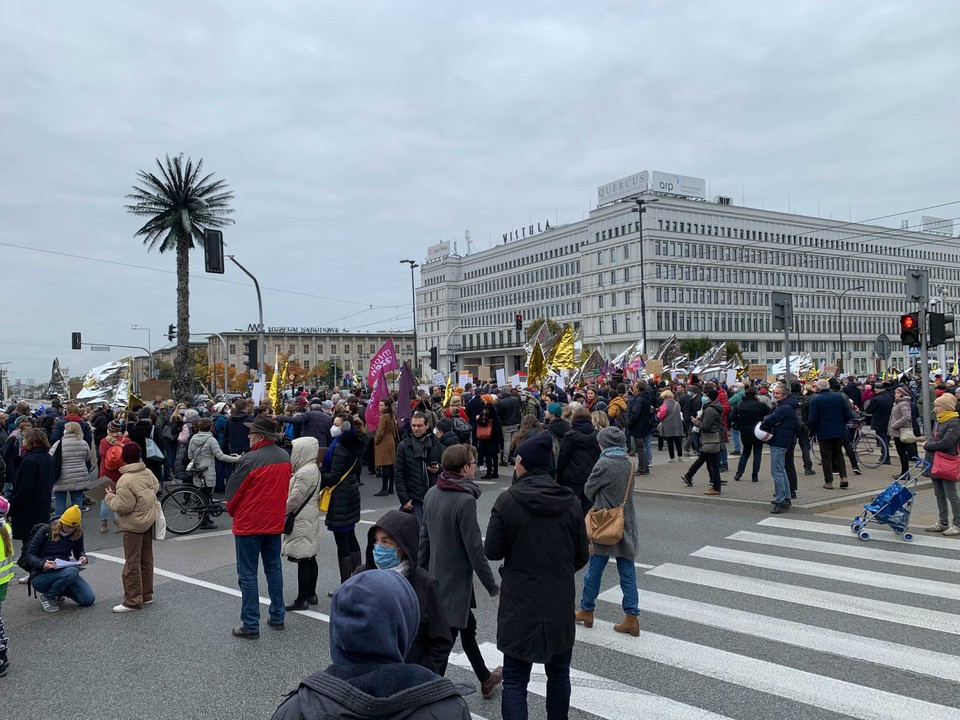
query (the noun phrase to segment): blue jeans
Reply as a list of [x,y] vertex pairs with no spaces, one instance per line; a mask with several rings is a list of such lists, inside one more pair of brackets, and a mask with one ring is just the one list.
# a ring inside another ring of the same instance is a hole
[[778,504],[791,499],[791,492],[788,478],[785,467],[785,462],[787,449],[770,445],[771,465],[771,472],[774,483],[774,487],[775,499]]
[[739,453],[742,449],[741,444],[741,440],[740,431],[736,429],[731,429],[731,435],[733,442],[734,447],[734,451]]
[[55,505],[55,516],[60,517],[68,507],[67,502],[67,496],[70,495],[70,506],[75,505],[79,506],[82,511],[84,492],[81,490],[77,491],[54,491]]
[[412,507],[412,511],[418,522],[418,527],[422,527],[423,523],[423,502],[411,498]]
[[235,535],[235,543],[239,586],[241,591],[241,619],[244,627],[251,631],[259,631],[260,612],[259,607],[258,558],[262,558],[270,598],[269,617],[274,623],[284,622],[285,614],[285,607],[283,595],[283,581],[280,555],[281,545],[281,534],[257,534],[255,535]]
[[[100,509],[100,520],[105,522],[109,519],[112,513],[110,511],[108,506],[104,500],[102,499]],[[116,515],[114,513],[114,519],[116,519]]]
[[652,446],[652,437],[649,433],[643,436],[643,443],[645,452],[647,459],[648,465],[652,464],[653,453]]
[[[503,681],[501,701],[502,720],[528,720],[527,696],[527,688],[533,663],[504,655],[503,664]],[[568,720],[571,689],[569,672],[572,659],[572,648],[555,656],[545,663],[546,677],[546,704],[547,720]]]
[[66,596],[75,601],[79,606],[84,607],[94,604],[96,596],[92,588],[80,575],[80,570],[76,567],[68,567],[63,569],[43,571],[37,574],[31,582],[34,590],[45,595],[50,599],[55,601],[60,596]]
[[[617,557],[616,562],[620,585],[623,595],[622,606],[625,614],[639,615],[637,578],[635,565],[632,560],[622,557]],[[604,555],[593,554],[590,558],[584,577],[584,588],[580,606],[584,610],[591,611],[595,610],[595,602],[600,590],[600,583],[609,558]]]

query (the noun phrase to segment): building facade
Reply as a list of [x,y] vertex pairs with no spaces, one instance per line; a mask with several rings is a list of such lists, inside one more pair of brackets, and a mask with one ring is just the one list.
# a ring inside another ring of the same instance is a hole
[[[844,350],[846,371],[858,373],[874,372],[874,342],[881,332],[894,340],[894,356],[888,363],[902,367],[907,358],[899,343],[899,315],[917,309],[906,302],[906,270],[915,267],[929,270],[931,296],[942,297],[948,306],[960,298],[960,258],[955,237],[923,231],[845,222],[737,206],[727,197],[712,201],[646,190],[599,205],[585,220],[552,228],[466,256],[449,255],[424,262],[417,294],[417,321],[423,365],[429,365],[429,348],[438,347],[441,370],[480,365],[505,368],[509,374],[523,365],[522,335],[514,327],[519,314],[525,327],[537,317],[580,324],[587,343],[600,345],[610,358],[643,337],[645,319],[648,352],[655,352],[670,336],[737,342],[747,363],[772,364],[783,358],[783,333],[772,331],[771,291],[782,291],[793,295],[792,353],[808,352],[816,362],[836,363]],[[636,200],[644,201],[642,234]]]

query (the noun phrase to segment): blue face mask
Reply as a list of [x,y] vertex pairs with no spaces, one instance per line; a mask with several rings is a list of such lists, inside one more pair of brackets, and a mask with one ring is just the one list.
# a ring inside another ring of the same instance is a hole
[[397,567],[401,562],[396,548],[388,548],[376,543],[373,548],[373,553],[374,561],[378,568],[386,570]]

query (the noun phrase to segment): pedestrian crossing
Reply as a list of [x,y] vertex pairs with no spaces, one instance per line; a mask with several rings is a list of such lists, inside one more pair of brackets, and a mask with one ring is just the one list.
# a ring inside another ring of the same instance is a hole
[[[611,568],[604,576],[606,590],[599,597],[593,628],[578,627],[572,673],[571,717],[741,719],[797,717],[806,719],[846,717],[894,720],[913,718],[960,720],[960,588],[960,541],[927,536],[912,544],[881,528],[868,544],[858,540],[846,525],[778,517],[765,519],[749,530],[740,530],[692,552],[684,562],[658,565],[639,575],[641,637],[617,634],[608,619],[620,619],[621,591]],[[544,698],[546,692],[545,670],[535,666],[528,692]],[[503,663],[494,644],[481,647],[489,667]],[[465,655],[454,655],[451,664],[470,669]]]

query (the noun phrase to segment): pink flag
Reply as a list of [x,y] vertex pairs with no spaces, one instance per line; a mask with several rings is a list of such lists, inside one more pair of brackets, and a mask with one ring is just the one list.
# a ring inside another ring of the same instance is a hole
[[381,400],[389,396],[389,392],[386,379],[382,368],[375,379],[371,384],[370,399],[365,411],[365,420],[368,431],[372,431],[376,429],[378,425],[380,416],[379,409],[379,404]]
[[392,339],[388,339],[380,349],[371,359],[368,372],[367,383],[371,388],[378,373],[391,371],[399,367],[394,346]]

